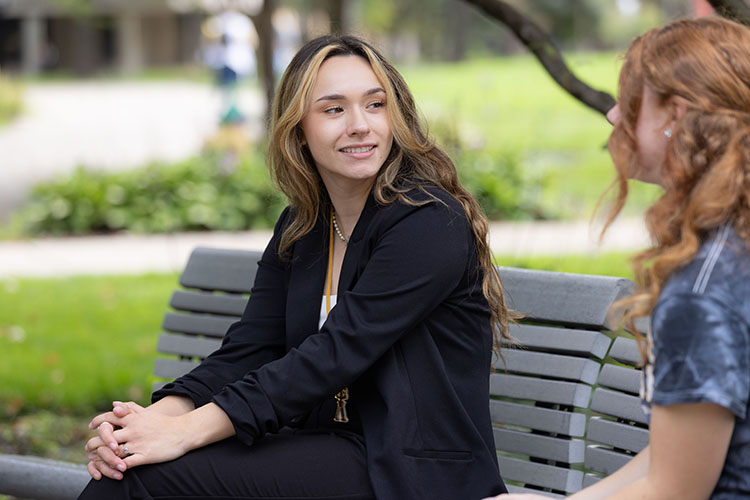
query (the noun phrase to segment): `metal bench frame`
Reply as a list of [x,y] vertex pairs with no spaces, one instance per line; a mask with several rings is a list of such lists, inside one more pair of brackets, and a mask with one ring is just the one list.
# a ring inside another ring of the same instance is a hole
[[[500,272],[511,308],[527,315],[520,325],[513,325],[513,335],[523,346],[508,346],[490,377],[490,408],[501,473],[512,492],[534,491],[560,497],[573,493],[619,468],[648,443],[648,429],[638,401],[639,371],[633,367],[640,359],[634,340],[613,333],[608,313],[613,302],[632,293],[632,283],[626,279],[500,267]],[[255,275],[260,252],[204,248],[195,248],[180,278],[181,289],[174,292],[169,303],[172,310],[165,314],[157,349],[164,356],[156,360],[153,374],[166,381],[183,374],[219,346],[226,329],[241,315]],[[39,500],[74,500],[90,478],[84,466],[28,456],[0,455],[0,494]]]

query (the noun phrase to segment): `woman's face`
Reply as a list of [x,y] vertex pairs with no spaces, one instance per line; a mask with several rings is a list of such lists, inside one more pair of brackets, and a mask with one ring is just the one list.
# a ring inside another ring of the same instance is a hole
[[[657,94],[646,85],[644,85],[640,109],[635,131],[637,148],[638,171],[633,173],[634,179],[653,184],[662,184],[662,171],[669,139],[665,134],[665,130],[672,125],[669,110],[660,102]],[[613,125],[617,125],[622,120],[618,104],[607,113],[607,120]]]
[[390,153],[393,140],[390,120],[386,111],[386,93],[366,60],[358,56],[334,56],[322,63],[312,89],[308,110],[301,122],[305,142],[311,153],[320,174],[329,191],[335,186],[344,189],[371,185],[376,175]]

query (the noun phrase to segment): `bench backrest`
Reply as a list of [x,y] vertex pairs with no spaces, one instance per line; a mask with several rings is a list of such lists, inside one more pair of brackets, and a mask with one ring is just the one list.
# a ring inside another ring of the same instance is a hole
[[638,399],[639,372],[634,367],[640,359],[635,341],[612,332],[620,319],[610,314],[611,304],[632,293],[633,284],[628,279],[500,267],[500,272],[509,307],[526,316],[511,332],[522,346],[504,348],[505,365],[499,360],[491,377],[491,408],[501,472],[513,492],[531,492],[541,490],[560,496],[575,492],[619,468],[648,442],[648,433]]
[[[157,346],[158,353],[170,355],[170,358],[156,358],[153,374],[160,379],[171,380],[189,371],[209,354],[218,348],[229,326],[241,317],[254,280],[261,252],[197,247],[192,253],[180,277],[180,285],[186,289],[173,292],[169,304],[174,311],[165,314],[162,325],[165,332],[160,335]],[[154,383],[154,389],[162,386],[166,381]]]
[[[641,359],[634,341],[610,332],[613,324],[608,315],[611,304],[632,292],[632,283],[627,279],[518,269],[500,267],[500,271],[510,307],[527,317],[511,331],[523,347],[503,349],[504,362],[499,360],[491,377],[490,407],[501,472],[512,491],[545,491],[553,495],[572,493],[614,471],[647,444],[648,435],[637,397],[639,372],[632,367]],[[169,305],[175,310],[165,315],[157,351],[170,357],[156,359],[154,373],[158,378],[170,380],[187,372],[218,347],[227,328],[240,317],[254,280],[260,252],[204,248],[195,248],[180,278],[180,284],[186,289],[173,292]],[[155,389],[165,382],[156,382]]]

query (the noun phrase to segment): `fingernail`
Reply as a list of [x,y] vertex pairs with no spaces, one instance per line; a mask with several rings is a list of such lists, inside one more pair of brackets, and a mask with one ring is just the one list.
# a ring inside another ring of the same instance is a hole
[[125,464],[124,463],[120,463],[117,465],[117,469],[124,472],[126,468]]
[[90,429],[93,429],[94,428],[93,426],[93,422],[90,422],[88,425],[89,430]]
[[118,447],[117,443],[111,442],[110,441],[109,446],[113,451],[118,451]]
[[117,472],[113,474],[116,480],[117,478],[119,481],[123,477],[121,473],[117,473]]

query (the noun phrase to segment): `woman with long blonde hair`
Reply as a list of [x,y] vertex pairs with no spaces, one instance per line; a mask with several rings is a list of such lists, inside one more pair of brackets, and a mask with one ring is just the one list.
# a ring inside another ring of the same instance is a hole
[[[750,28],[722,18],[704,18],[680,21],[650,31],[630,44],[620,76],[618,104],[607,115],[614,128],[608,145],[618,173],[619,195],[612,219],[624,205],[629,178],[662,185],[664,193],[645,215],[654,245],[633,258],[640,292],[620,306],[630,306],[626,317],[632,330],[634,318],[650,316],[650,331],[639,339],[645,350],[642,396],[645,411],[650,417],[649,445],[616,473],[570,497],[577,499],[750,499]],[[502,500],[545,498],[538,495],[500,495]]]
[[148,409],[131,403],[115,403],[113,410],[95,417],[90,425],[99,431],[87,444],[91,481],[80,498],[160,498],[473,499],[506,491],[498,470],[488,405],[489,377],[493,346],[507,334],[508,315],[499,278],[490,256],[486,220],[474,199],[460,186],[452,160],[430,139],[420,123],[412,96],[402,77],[374,48],[355,37],[321,37],[303,46],[282,77],[273,107],[268,159],[273,177],[290,201],[262,258],[244,315],[227,333],[222,346],[192,371],[156,392]]

